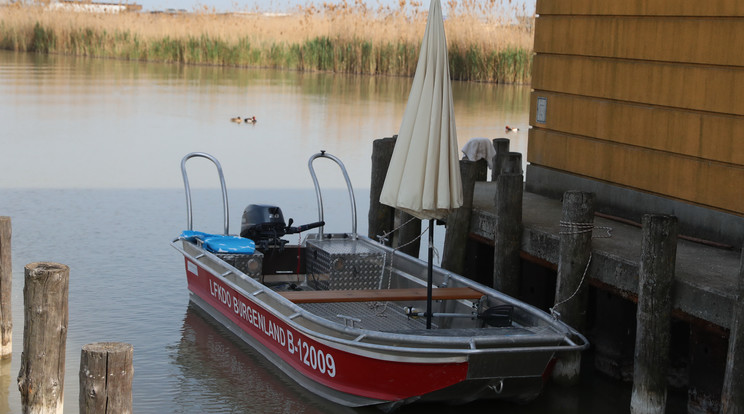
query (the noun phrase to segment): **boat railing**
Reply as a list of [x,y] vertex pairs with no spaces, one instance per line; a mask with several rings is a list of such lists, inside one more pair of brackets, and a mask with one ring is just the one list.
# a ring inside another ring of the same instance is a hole
[[181,168],[185,190],[187,210],[187,230],[193,230],[193,218],[190,186],[186,169],[186,161],[196,157],[205,158],[211,161],[215,166],[217,170],[221,186],[223,206],[224,222],[224,234],[228,236],[229,228],[229,216],[226,186],[223,173],[222,168],[218,160],[213,156],[209,154],[201,152],[192,152],[183,157],[181,164]]
[[[313,161],[318,158],[327,158],[335,162],[340,168],[345,180],[349,194],[351,207],[352,227],[352,239],[357,240],[357,225],[356,204],[352,185],[346,169],[342,161],[338,158],[328,153],[324,150],[320,150],[322,151],[311,156],[308,162],[308,166],[315,188],[318,206],[319,218],[319,222],[324,222],[324,214],[323,203],[320,186],[313,166]],[[324,226],[320,226],[318,231],[319,237],[319,241],[323,239]]]

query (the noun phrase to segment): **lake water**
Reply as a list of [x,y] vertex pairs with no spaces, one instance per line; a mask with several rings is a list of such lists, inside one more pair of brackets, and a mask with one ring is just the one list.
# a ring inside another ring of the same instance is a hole
[[[281,413],[376,412],[341,408],[308,394],[252,351],[189,307],[182,257],[167,245],[187,224],[179,162],[187,152],[207,151],[221,160],[229,190],[231,232],[237,232],[243,207],[251,203],[276,204],[297,223],[317,220],[315,197],[306,164],[309,156],[323,148],[343,159],[356,189],[360,233],[366,234],[372,140],[396,134],[407,98],[410,79],[171,65],[0,52],[0,215],[12,217],[14,354],[0,363],[0,414],[20,412],[20,398],[16,384],[23,339],[23,265],[41,260],[63,263],[71,267],[65,387],[65,412],[78,412],[78,376],[81,346],[95,341],[122,341],[134,344],[134,411],[138,413]],[[529,87],[455,83],[453,89],[460,146],[472,137],[503,137],[505,124],[527,129]],[[496,411],[512,413],[627,413],[630,389],[601,378],[591,378],[580,387],[566,390],[549,386],[542,397],[525,407],[501,402],[478,402],[464,407],[416,406],[405,408],[402,412],[471,412]],[[194,228],[218,233],[222,227],[220,196],[213,167],[196,159],[188,169],[194,192]],[[324,197],[328,232],[350,230],[349,204],[339,173],[317,162]],[[526,153],[526,131],[511,135],[513,149]],[[257,116],[256,125],[235,125],[228,119],[237,116]]]

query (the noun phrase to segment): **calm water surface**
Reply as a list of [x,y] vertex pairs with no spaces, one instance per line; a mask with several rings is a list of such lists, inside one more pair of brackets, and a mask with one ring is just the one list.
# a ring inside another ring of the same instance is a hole
[[[151,64],[0,52],[0,215],[12,217],[14,357],[0,362],[0,414],[20,412],[20,399],[16,384],[23,337],[23,265],[37,261],[55,261],[71,266],[64,412],[77,412],[80,347],[96,341],[121,341],[134,344],[134,408],[136,413],[368,413],[376,410],[352,410],[333,405],[308,394],[252,351],[189,306],[181,256],[167,245],[185,226],[185,208],[179,165],[181,157],[192,150],[210,152],[221,160],[230,192],[231,232],[237,232],[243,207],[250,203],[274,203],[298,223],[316,221],[317,211],[306,164],[309,156],[323,148],[344,160],[357,191],[360,233],[366,234],[371,141],[397,133],[411,79]],[[529,89],[524,87],[455,83],[453,89],[460,146],[472,137],[502,137],[505,124],[527,129]],[[596,377],[571,391],[549,387],[541,398],[525,407],[506,403],[474,403],[465,407],[415,406],[401,412],[453,412],[562,413],[627,413],[629,389]],[[194,190],[195,228],[219,232],[222,226],[220,199],[214,170],[196,159],[189,173]],[[327,231],[347,231],[350,227],[348,200],[338,173],[317,162],[326,205]],[[511,136],[514,150],[526,152],[526,132]],[[230,117],[256,115],[257,125],[230,124]]]

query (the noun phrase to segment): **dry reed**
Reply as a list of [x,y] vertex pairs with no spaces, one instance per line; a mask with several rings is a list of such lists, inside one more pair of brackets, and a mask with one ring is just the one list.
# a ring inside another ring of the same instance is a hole
[[[372,74],[412,75],[415,70],[420,43],[426,21],[426,13],[416,1],[399,0],[399,7],[368,8],[361,0],[351,0],[339,4],[307,5],[282,15],[270,15],[259,10],[219,14],[205,8],[188,13],[131,13],[111,14],[64,11],[35,6],[0,7],[0,48],[21,51],[203,64],[270,67]],[[445,4],[446,22],[451,72],[454,79],[496,82],[529,83],[532,40],[532,17],[510,9],[506,0],[450,0]]]

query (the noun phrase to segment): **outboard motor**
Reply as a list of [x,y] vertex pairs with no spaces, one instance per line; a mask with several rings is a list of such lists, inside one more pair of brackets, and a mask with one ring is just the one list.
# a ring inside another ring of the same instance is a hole
[[261,205],[251,204],[246,207],[242,215],[240,236],[251,239],[255,241],[278,238],[284,237],[286,225],[281,209],[279,207],[268,205]]
[[289,224],[285,223],[281,209],[278,206],[250,204],[245,208],[242,216],[240,236],[251,239],[255,242],[257,248],[265,249],[272,247],[277,247],[282,248],[289,241],[281,239],[284,235],[298,233],[314,228],[322,226],[326,223],[322,221],[296,227],[292,227],[293,219],[289,218]]

